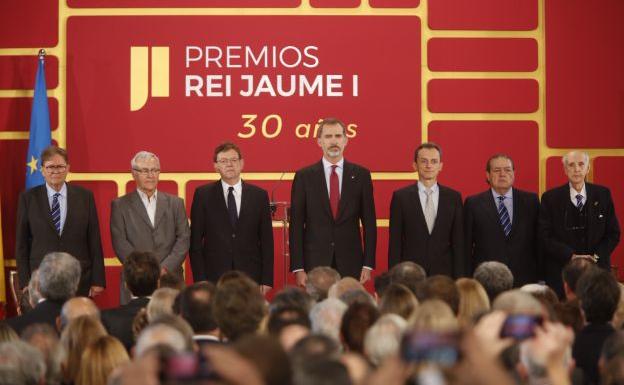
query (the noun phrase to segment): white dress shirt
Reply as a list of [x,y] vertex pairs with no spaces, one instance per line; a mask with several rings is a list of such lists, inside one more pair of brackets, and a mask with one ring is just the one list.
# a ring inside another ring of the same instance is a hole
[[[62,234],[67,214],[67,186],[65,182],[59,192],[58,190],[59,195],[58,200],[60,208],[60,234]],[[49,202],[50,210],[52,209],[53,196],[58,192],[55,190],[46,183],[47,194]]]
[[584,206],[587,200],[587,198],[586,187],[584,183],[583,186],[581,190],[581,192],[578,192],[571,184],[569,185],[570,191],[570,199],[574,206],[577,206],[577,201],[576,197],[578,194],[582,195],[582,202],[583,206]]
[[[330,191],[330,178],[333,164],[324,157],[323,156],[322,160],[328,194],[329,197]],[[336,174],[338,175],[339,189],[340,194],[342,190],[342,180],[344,165],[344,158],[336,163]]]
[[[417,183],[418,187],[420,202],[422,208],[422,212],[425,213],[426,202],[427,198],[426,189],[425,185],[419,181]],[[437,214],[438,205],[439,201],[439,187],[437,183],[431,187],[432,193],[431,197],[433,201],[434,210]]]
[[137,189],[138,194],[146,210],[153,228],[155,225],[155,218],[157,199],[157,191],[155,190],[151,198],[145,193],[139,189]]
[[226,205],[227,206],[229,190],[229,186],[234,188],[233,193],[235,199],[237,212],[238,217],[240,214],[241,203],[242,191],[242,180],[240,179],[235,185],[231,186],[222,180],[221,181],[222,186],[225,199]]
[[[503,202],[507,210],[509,215],[510,223],[513,223],[513,190],[514,189],[510,188],[507,193],[504,194],[505,198]],[[498,197],[502,195],[498,193],[493,189],[491,189],[494,198],[495,204],[497,211],[499,206],[499,201]]]

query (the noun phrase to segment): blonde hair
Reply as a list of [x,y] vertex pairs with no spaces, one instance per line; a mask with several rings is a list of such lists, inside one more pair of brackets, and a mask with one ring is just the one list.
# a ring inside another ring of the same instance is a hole
[[459,329],[458,321],[449,305],[441,300],[435,299],[427,300],[420,304],[413,313],[408,322],[410,328],[414,330],[426,332],[443,333],[454,332]]
[[461,327],[472,325],[474,318],[478,315],[488,311],[490,308],[490,302],[487,293],[481,284],[477,280],[469,278],[461,278],[456,281],[456,285],[459,292],[459,302],[458,321]]
[[114,369],[126,363],[130,360],[125,348],[117,338],[110,336],[102,336],[96,340],[85,349],[80,360],[80,367],[77,374],[76,381],[76,385],[106,385],[109,377]]
[[81,362],[81,356],[86,347],[99,338],[107,335],[107,332],[99,320],[86,316],[81,316],[71,321],[63,331],[61,335],[61,343],[66,352],[66,360],[64,366],[65,379],[69,382],[75,382]]
[[405,286],[397,283],[393,283],[388,286],[383,295],[380,302],[379,309],[382,314],[396,314],[400,316],[405,320],[409,319],[412,314],[417,307],[419,302],[415,295]]

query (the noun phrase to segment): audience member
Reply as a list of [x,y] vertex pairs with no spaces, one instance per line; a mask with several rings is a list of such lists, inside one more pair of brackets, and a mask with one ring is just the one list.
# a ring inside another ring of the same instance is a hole
[[274,296],[269,307],[269,314],[284,307],[298,307],[307,314],[316,301],[305,291],[298,287],[285,287]]
[[418,301],[413,293],[404,285],[396,283],[392,283],[385,289],[384,294],[381,298],[379,308],[381,314],[396,314],[406,320],[410,318],[411,315],[418,305]]
[[15,332],[6,322],[2,321],[0,321],[0,343],[5,342],[9,342],[17,340],[19,340],[19,336]]
[[42,354],[34,347],[22,341],[18,341],[4,342],[0,343],[0,385],[34,385],[43,384],[45,380],[45,363]]
[[325,359],[331,359],[338,360],[342,352],[341,347],[336,339],[322,334],[312,334],[300,339],[292,348],[289,353],[289,356],[295,372],[302,365],[312,360]]
[[328,336],[336,341],[340,341],[340,325],[344,314],[347,309],[347,305],[338,299],[334,298],[328,298],[313,306],[309,314],[313,333]]
[[270,335],[276,337],[285,351],[289,351],[299,340],[310,334],[311,324],[308,314],[300,308],[295,306],[289,307],[282,307],[269,315],[267,326],[267,330]]
[[369,328],[365,335],[364,342],[364,353],[374,365],[380,365],[387,357],[398,354],[402,337],[407,327],[407,321],[396,314],[384,314]]
[[351,277],[344,277],[334,284],[330,288],[328,292],[328,298],[332,298],[341,299],[342,295],[349,291],[359,290],[362,291],[366,291],[363,285],[357,280]]
[[530,294],[522,291],[518,289],[508,291],[504,292],[497,296],[492,305],[492,310],[501,310],[509,314],[522,314],[538,316],[545,316],[544,308],[538,300]]
[[340,334],[343,345],[346,351],[350,351],[354,352],[363,353],[364,343],[364,337],[366,332],[376,321],[380,316],[379,312],[375,306],[367,303],[355,303],[348,307],[342,318],[340,330]]
[[288,385],[292,384],[293,373],[291,367],[288,363],[289,359],[281,345],[273,338],[269,336],[251,335],[247,335],[236,342],[233,346],[234,350],[252,363],[261,375],[264,381],[265,385]]
[[139,335],[134,350],[134,356],[139,358],[144,357],[147,353],[153,349],[157,349],[160,347],[164,347],[171,350],[174,354],[180,354],[189,351],[189,348],[182,333],[176,329],[163,323],[156,323],[158,324],[148,325]]
[[65,328],[70,321],[81,316],[88,316],[100,320],[100,311],[96,304],[90,299],[86,297],[75,297],[66,301],[61,308],[60,316],[58,321],[57,328],[60,332]]
[[201,344],[215,342],[219,342],[219,330],[213,312],[213,304],[216,291],[216,286],[212,283],[208,281],[204,281],[195,283],[183,289],[174,302],[174,311],[187,321],[193,329],[194,334],[193,338],[195,342]]
[[37,348],[43,355],[46,368],[45,375],[45,385],[60,385],[63,381],[63,370],[62,366],[65,359],[65,351],[60,341],[56,330],[47,324],[33,324],[24,329],[21,337],[23,341]]
[[174,302],[179,292],[178,290],[170,288],[159,288],[153,292],[146,307],[147,315],[147,320],[151,323],[155,319],[165,314],[172,315],[174,314],[173,307]]
[[305,288],[307,293],[317,302],[321,301],[327,298],[330,287],[341,279],[340,274],[333,268],[326,266],[318,266],[309,271],[308,274]]
[[459,295],[459,300],[458,321],[460,326],[465,327],[473,324],[477,317],[490,310],[490,303],[489,298],[484,288],[477,280],[469,278],[461,278],[456,281],[456,284]]
[[411,261],[404,261],[392,267],[389,272],[391,283],[398,283],[408,287],[416,296],[418,287],[427,277],[424,269],[416,263]]
[[105,328],[99,321],[91,317],[81,316],[70,322],[63,331],[61,335],[61,343],[66,353],[66,358],[63,367],[65,383],[75,383],[81,362],[81,356],[86,347],[99,338],[107,335]]
[[115,337],[106,335],[99,338],[88,345],[82,354],[75,384],[78,385],[107,385],[109,377],[113,370],[129,361],[129,357],[123,344]]
[[459,293],[456,284],[450,277],[442,275],[433,275],[435,276],[428,277],[420,286],[417,293],[417,297],[420,302],[432,299],[437,299],[441,300],[449,305],[455,315],[457,315],[459,310]]
[[571,300],[576,298],[576,286],[582,274],[590,269],[595,268],[595,264],[586,258],[573,258],[564,267],[561,274],[562,275],[563,287],[566,300]]
[[214,315],[218,325],[221,335],[231,341],[235,341],[239,338],[247,334],[253,334],[257,332],[263,319],[267,313],[267,309],[265,303],[264,298],[260,292],[256,283],[248,277],[228,280],[217,286],[213,308]]
[[437,299],[432,299],[424,302],[419,305],[408,322],[409,327],[413,330],[425,332],[442,333],[456,332],[459,327],[457,319],[449,305],[441,300]]
[[376,301],[379,302],[384,293],[387,288],[391,283],[391,277],[390,272],[385,271],[380,274],[374,277],[374,285],[375,293],[374,293]]
[[483,286],[487,293],[491,304],[500,293],[507,291],[512,289],[514,280],[513,281],[513,276],[510,270],[505,264],[494,261],[489,261],[480,264],[475,270],[473,277],[476,280]]

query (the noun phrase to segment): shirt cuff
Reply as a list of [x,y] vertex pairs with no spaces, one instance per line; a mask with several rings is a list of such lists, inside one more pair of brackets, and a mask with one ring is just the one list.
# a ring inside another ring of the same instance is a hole
[[371,270],[372,272],[373,268],[371,267],[367,266],[363,266],[363,269]]
[[300,272],[305,270],[303,269],[295,269],[297,270],[293,270],[292,273],[295,273]]

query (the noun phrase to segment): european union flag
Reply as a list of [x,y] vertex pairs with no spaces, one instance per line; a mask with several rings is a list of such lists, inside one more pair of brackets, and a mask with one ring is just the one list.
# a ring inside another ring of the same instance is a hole
[[44,183],[44,179],[41,173],[41,164],[40,155],[43,150],[51,144],[51,134],[50,123],[44,67],[44,53],[39,53],[39,62],[36,77],[32,110],[31,115],[29,144],[26,162],[26,190]]

